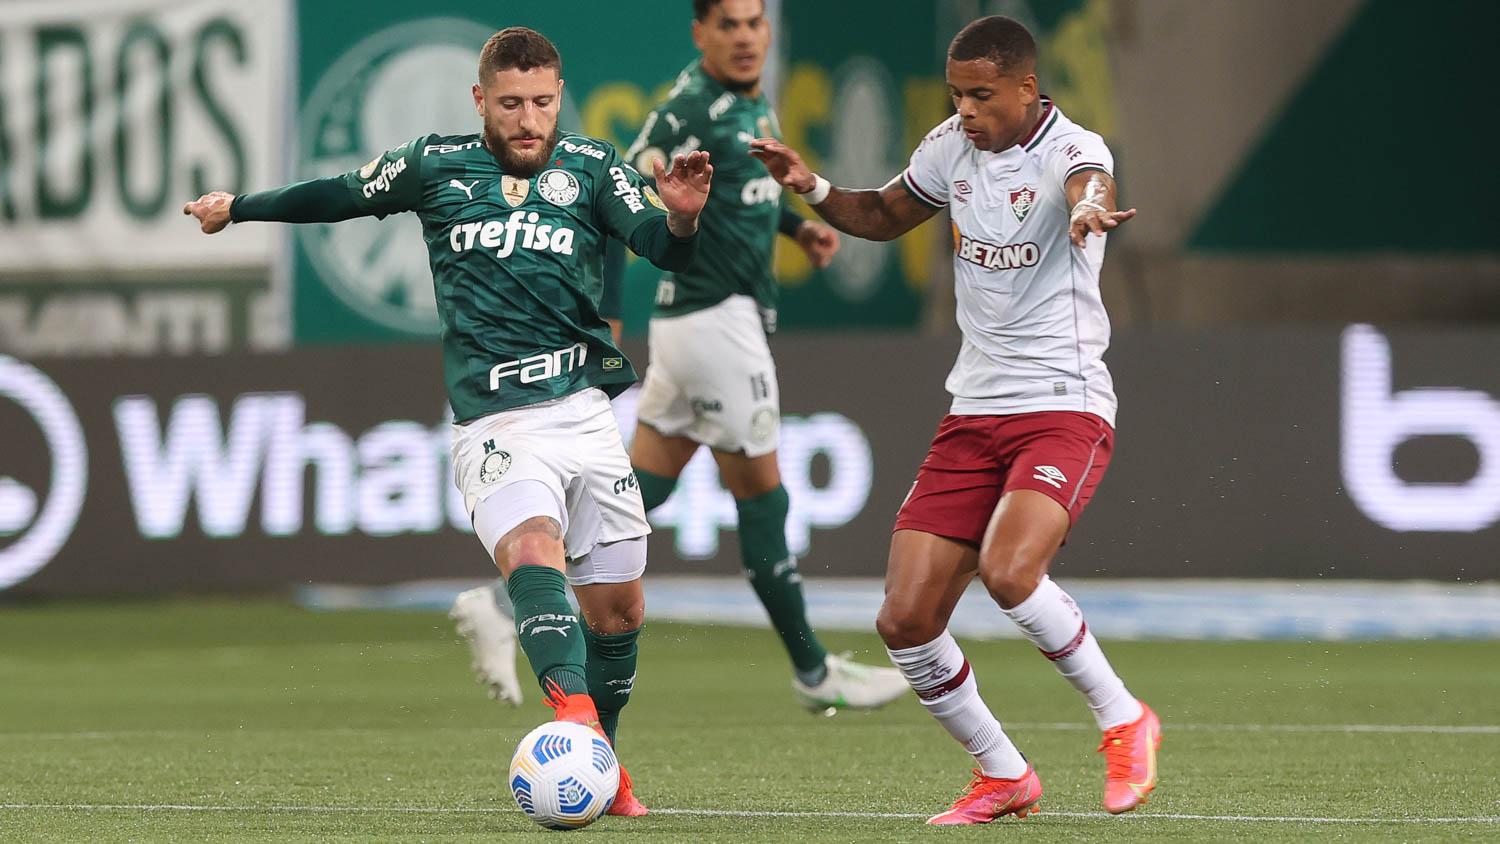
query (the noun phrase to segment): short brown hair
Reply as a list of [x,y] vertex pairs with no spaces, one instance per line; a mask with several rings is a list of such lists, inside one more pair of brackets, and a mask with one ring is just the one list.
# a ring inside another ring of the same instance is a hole
[[1022,24],[1008,17],[996,15],[977,19],[966,26],[955,36],[948,49],[948,57],[955,61],[988,60],[995,64],[1001,74],[1026,73],[1036,66],[1037,48],[1033,36]]
[[496,72],[511,69],[527,71],[537,68],[555,68],[561,75],[561,57],[553,43],[538,31],[526,27],[514,26],[500,30],[488,39],[481,51],[479,66],[479,81],[484,84]]

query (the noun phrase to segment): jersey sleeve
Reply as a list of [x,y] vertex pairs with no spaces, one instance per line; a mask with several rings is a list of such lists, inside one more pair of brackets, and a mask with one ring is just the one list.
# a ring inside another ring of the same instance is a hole
[[955,115],[931,130],[913,152],[908,166],[901,175],[902,183],[912,195],[925,204],[938,209],[944,209],[948,206],[950,185],[948,176],[952,155],[951,147],[955,138],[962,138],[958,133],[959,116]]
[[1068,179],[1079,173],[1090,171],[1099,171],[1112,176],[1114,163],[1113,156],[1101,136],[1091,132],[1084,131],[1063,136],[1051,145],[1042,162],[1047,175],[1055,180],[1060,187],[1065,186]]
[[636,169],[624,161],[612,145],[605,160],[600,163],[601,173],[596,180],[593,200],[596,219],[602,230],[623,242],[631,243],[631,236],[642,223],[652,219],[665,218],[667,210],[653,188]]
[[364,215],[380,217],[421,208],[423,194],[420,172],[423,149],[428,137],[419,137],[399,147],[386,151],[356,170],[339,177],[356,205]]

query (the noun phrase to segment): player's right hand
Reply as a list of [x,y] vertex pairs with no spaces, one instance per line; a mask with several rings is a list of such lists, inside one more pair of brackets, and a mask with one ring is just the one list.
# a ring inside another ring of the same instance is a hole
[[775,138],[758,138],[750,142],[749,154],[762,162],[773,177],[783,186],[799,194],[806,193],[813,190],[816,184],[813,173],[794,150]]
[[206,234],[218,233],[231,223],[230,210],[234,195],[219,190],[202,196],[197,200],[186,203],[183,207],[183,213],[194,217],[199,221],[202,232]]

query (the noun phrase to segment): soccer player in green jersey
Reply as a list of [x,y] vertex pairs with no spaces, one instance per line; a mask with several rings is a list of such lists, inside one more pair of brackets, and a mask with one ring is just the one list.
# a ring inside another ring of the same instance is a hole
[[[645,566],[648,522],[608,400],[637,377],[598,312],[605,240],[613,236],[665,270],[688,267],[697,246],[698,218],[709,194],[712,170],[707,152],[690,152],[654,166],[655,190],[606,141],[556,131],[562,89],[560,57],[551,42],[534,30],[513,26],[496,33],[483,47],[473,97],[484,131],[464,136],[425,135],[377,157],[355,172],[241,196],[214,192],[184,206],[208,234],[250,220],[321,223],[410,211],[417,213],[428,248],[442,328],[443,370],[454,418],[453,469],[481,541],[504,576],[515,613],[519,641],[557,718],[590,724],[613,741],[620,711],[632,691],[643,606],[640,578]],[[609,814],[645,815],[622,768],[621,788]],[[587,623],[582,627],[567,600],[564,584],[571,583]]]
[[771,268],[777,232],[796,239],[816,267],[826,266],[838,248],[837,234],[826,224],[801,218],[784,204],[782,187],[749,152],[749,141],[761,133],[779,134],[778,123],[760,83],[772,36],[762,0],[693,0],[692,37],[702,55],[681,73],[667,101],[651,112],[626,157],[643,173],[676,155],[698,150],[710,152],[716,165],[716,188],[704,208],[698,253],[686,268],[669,268],[660,281],[649,336],[650,366],[643,383],[631,458],[648,511],[667,500],[684,468],[700,446],[710,447],[724,484],[736,500],[743,567],[793,662],[793,692],[808,707],[878,707],[908,692],[896,669],[865,666],[826,651],[809,625],[797,562],[788,549],[785,534],[789,503],[777,462],[780,412],[776,371],[766,338],[776,324],[777,287]]
[[[807,619],[800,574],[784,538],[790,500],[781,482],[776,454],[780,413],[776,375],[766,336],[775,326],[777,287],[770,267],[777,232],[795,238],[816,266],[826,266],[838,249],[837,235],[825,224],[801,218],[784,205],[782,188],[748,152],[751,138],[778,132],[775,115],[762,92],[760,78],[771,40],[762,0],[693,0],[693,38],[702,55],[680,74],[668,100],[650,114],[626,158],[645,174],[670,156],[705,150],[714,156],[716,187],[703,210],[698,252],[688,267],[670,268],[658,284],[657,306],[650,327],[651,364],[641,393],[631,459],[648,512],[667,499],[687,463],[701,445],[709,446],[737,506],[742,558],[747,574],[792,660],[794,693],[808,708],[875,708],[906,694],[909,687],[896,669],[861,665],[824,649]],[[450,614],[471,647],[475,673],[493,698],[520,704],[510,610],[498,591],[483,586],[460,594]]]

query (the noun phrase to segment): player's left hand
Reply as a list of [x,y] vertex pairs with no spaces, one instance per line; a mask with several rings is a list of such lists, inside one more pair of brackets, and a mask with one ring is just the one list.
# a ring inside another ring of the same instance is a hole
[[1069,234],[1070,240],[1077,246],[1084,246],[1087,236],[1091,233],[1103,235],[1135,216],[1138,210],[1132,209],[1111,212],[1093,208],[1082,207],[1076,209],[1070,217]]
[[182,210],[184,215],[194,216],[199,222],[201,231],[206,234],[214,234],[226,228],[231,223],[230,210],[235,195],[220,191],[215,191],[201,196],[198,200],[185,203]]
[[797,229],[796,240],[815,268],[822,269],[827,267],[839,249],[840,241],[836,230],[826,224],[812,220],[804,220]]
[[[679,221],[687,224],[688,231],[696,230],[697,216],[701,213],[710,191],[713,169],[708,151],[695,151],[689,153],[676,155],[668,171],[660,160],[652,161],[657,193],[670,214],[669,224]],[[674,225],[674,233],[679,233]]]

